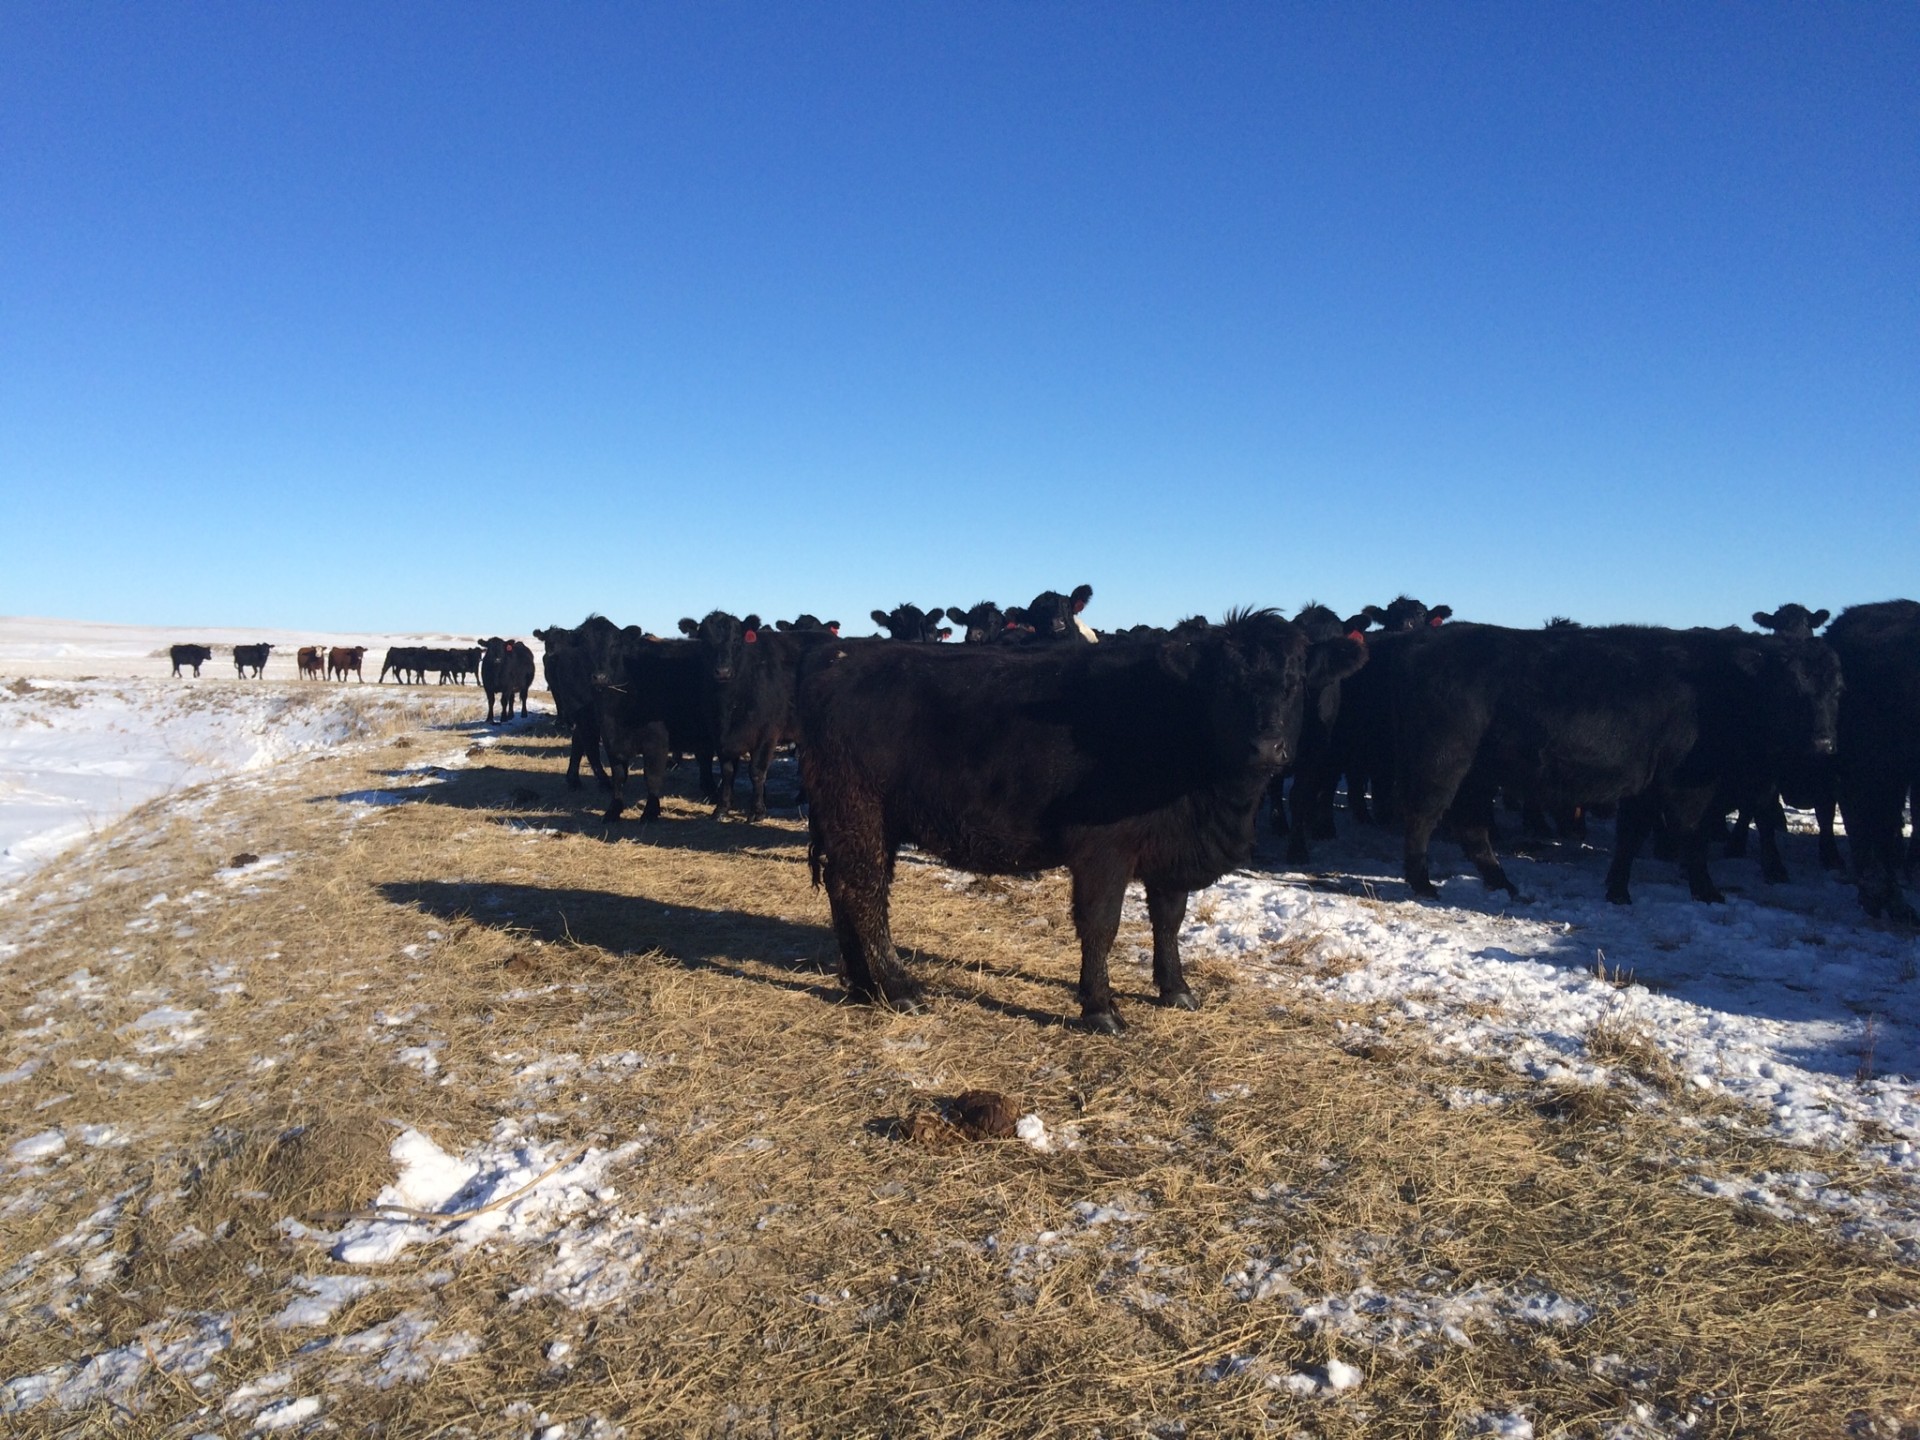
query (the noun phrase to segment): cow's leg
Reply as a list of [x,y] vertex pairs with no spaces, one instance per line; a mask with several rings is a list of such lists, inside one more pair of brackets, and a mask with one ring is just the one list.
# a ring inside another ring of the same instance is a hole
[[732,753],[723,753],[720,758],[719,773],[719,784],[713,818],[725,818],[731,810],[738,765],[738,756]]
[[629,771],[628,758],[624,754],[610,757],[611,782],[608,806],[603,816],[605,823],[612,824],[620,821],[624,808],[624,795]]
[[1693,898],[1706,903],[1725,903],[1725,896],[1712,881],[1707,861],[1709,833],[1707,812],[1712,796],[1704,794],[1692,800],[1683,795],[1667,802],[1663,808],[1668,817],[1669,827],[1678,837],[1681,863]]
[[[1289,834],[1289,823],[1285,795],[1285,772],[1274,775],[1269,784],[1267,793],[1271,809],[1270,822],[1272,832],[1277,835]],[[1295,792],[1297,797],[1299,781],[1296,777]]]
[[889,875],[892,853],[881,832],[878,804],[847,806],[844,796],[831,817],[813,825],[813,850],[818,859],[818,872],[827,891],[847,989],[855,999],[909,1012],[924,1008],[922,989],[903,970],[891,940],[889,917]]
[[1845,864],[1835,837],[1834,823],[1836,804],[1834,796],[1830,793],[1820,796],[1815,805],[1816,818],[1819,831],[1819,860],[1824,869],[1845,869]]
[[1147,882],[1146,897],[1152,929],[1154,975],[1161,1005],[1195,1011],[1199,1006],[1185,979],[1179,949],[1179,932],[1187,909],[1189,894],[1184,888]]
[[1901,892],[1900,876],[1906,845],[1902,821],[1907,789],[1885,773],[1850,778],[1842,787],[1841,811],[1848,837],[1848,846],[1862,906],[1871,918],[1886,915],[1897,922],[1920,923],[1920,918]]
[[[580,765],[587,751],[585,722],[576,722],[572,728],[568,763],[565,779],[568,788],[577,790],[581,788]],[[596,757],[594,768],[598,772],[600,768]]]
[[1786,883],[1790,877],[1779,851],[1778,836],[1785,828],[1784,810],[1778,797],[1774,796],[1760,806],[1753,817],[1758,837],[1760,861],[1763,877],[1768,883]]
[[719,795],[719,788],[715,776],[714,756],[711,752],[703,750],[699,756],[699,769],[702,798],[710,803],[717,802]]
[[1606,879],[1606,895],[1609,902],[1625,905],[1632,903],[1629,886],[1632,864],[1639,850],[1653,829],[1658,803],[1649,795],[1643,794],[1622,799],[1618,806],[1615,829],[1615,844]]
[[[1748,827],[1751,822],[1757,829],[1764,829],[1768,807],[1763,803],[1757,808],[1744,801],[1740,806],[1727,836],[1723,853],[1726,858],[1743,858],[1747,850]],[[1762,842],[1764,856],[1764,838]]]
[[[1429,852],[1433,833],[1448,811],[1466,778],[1475,743],[1446,744],[1441,737],[1421,747],[1402,746],[1402,754],[1419,759],[1405,764],[1406,774],[1394,788],[1403,823],[1403,873],[1415,897],[1439,898],[1431,879]],[[1380,776],[1375,781],[1376,812],[1385,824],[1388,812]]]
[[773,753],[773,744],[769,739],[757,747],[751,761],[751,774],[752,802],[748,814],[749,821],[758,821],[767,818],[768,812],[765,796],[766,781]]
[[661,795],[669,758],[669,742],[664,726],[654,725],[642,736],[641,743],[647,797],[641,818],[642,824],[656,822],[662,813]]
[[1082,1007],[1082,1021],[1089,1029],[1117,1035],[1125,1028],[1112,996],[1108,970],[1108,956],[1117,933],[1128,876],[1126,868],[1117,858],[1097,853],[1072,866],[1072,914],[1081,949],[1081,968],[1078,992]]

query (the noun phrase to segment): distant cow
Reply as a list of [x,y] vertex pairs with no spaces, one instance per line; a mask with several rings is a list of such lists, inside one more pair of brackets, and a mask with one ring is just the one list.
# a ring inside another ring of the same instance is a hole
[[1418,600],[1403,594],[1385,607],[1369,605],[1362,612],[1365,618],[1378,625],[1384,633],[1403,633],[1429,628],[1439,628],[1453,613],[1451,607],[1446,605],[1428,607]]
[[902,968],[891,938],[887,905],[896,852],[906,842],[965,870],[1003,874],[1065,866],[1073,876],[1073,918],[1081,945],[1080,1001],[1085,1024],[1112,1033],[1122,1028],[1106,969],[1129,880],[1143,880],[1154,939],[1154,972],[1162,1004],[1194,1009],[1177,948],[1188,895],[1249,858],[1255,815],[1270,776],[1293,757],[1307,688],[1364,664],[1364,648],[1348,639],[1311,647],[1302,631],[1270,611],[1236,615],[1204,634],[1159,642],[1093,646],[908,646],[850,643],[818,647],[804,664],[800,690],[801,766],[810,799],[810,860],[815,881],[826,886],[849,992],[901,1009],[916,1007],[920,991]]
[[362,664],[367,647],[334,647],[329,650],[327,658],[327,673],[329,678],[343,681],[350,671],[364,684]]
[[[1819,755],[1798,759],[1778,775],[1768,776],[1763,793],[1725,797],[1740,807],[1724,848],[1729,858],[1745,855],[1747,831],[1750,821],[1758,832],[1761,865],[1764,876],[1771,882],[1784,882],[1789,877],[1779,853],[1777,837],[1786,825],[1782,801],[1814,811],[1819,835],[1819,860],[1825,868],[1840,869],[1843,863],[1833,827],[1837,800],[1834,755]],[[1753,623],[1784,637],[1806,639],[1829,620],[1828,610],[1811,611],[1796,603],[1786,603],[1772,613],[1754,612]]]
[[201,665],[211,658],[213,652],[210,646],[187,644],[177,644],[170,647],[173,677],[180,677],[182,664],[191,667],[195,678],[199,678]]
[[487,722],[493,723],[496,698],[501,704],[499,723],[504,724],[513,717],[513,697],[518,694],[522,718],[527,714],[527,697],[535,676],[535,664],[531,650],[523,641],[495,636],[481,642],[480,675],[488,700]]
[[243,679],[250,669],[256,679],[261,677],[269,652],[275,647],[270,643],[234,646],[233,653],[237,675]]
[[302,679],[321,679],[325,673],[327,652],[323,646],[305,646],[298,649],[296,654],[298,673]]
[[1082,584],[1066,595],[1052,591],[1043,592],[1024,608],[1008,612],[1009,617],[1030,631],[1034,639],[1040,641],[1072,641],[1097,642],[1097,635],[1080,617],[1093,595],[1092,585]]
[[871,612],[871,617],[893,640],[914,643],[933,643],[945,640],[952,634],[951,629],[938,625],[944,611],[937,607],[929,613],[911,604],[902,604],[889,613],[876,609]]
[[[1902,854],[1902,810],[1920,785],[1920,602],[1898,600],[1848,607],[1827,628],[1825,639],[1840,657],[1846,680],[1839,707],[1838,786],[1853,873],[1867,914],[1920,925],[1920,915],[1901,890],[1901,871],[1911,856]],[[1915,840],[1920,845],[1920,813],[1916,813]]]
[[[792,621],[780,620],[775,622],[776,630],[783,633],[792,632],[825,632],[835,636],[840,634],[841,622],[837,620],[822,621],[810,614],[804,613]],[[937,611],[933,618],[938,618]]]
[[1436,896],[1428,871],[1428,845],[1442,815],[1450,817],[1466,853],[1488,886],[1518,894],[1493,853],[1490,837],[1493,795],[1503,786],[1542,805],[1620,801],[1607,897],[1628,904],[1632,861],[1658,818],[1679,841],[1690,890],[1699,901],[1722,900],[1709,875],[1700,823],[1717,793],[1752,786],[1786,760],[1833,750],[1841,664],[1824,643],[1718,630],[1681,631],[1627,626],[1544,631],[1461,624],[1438,631],[1405,650],[1393,680],[1398,786],[1404,817],[1405,875],[1415,895]]
[[[1276,833],[1289,834],[1287,857],[1291,863],[1303,863],[1310,858],[1309,838],[1334,839],[1333,804],[1338,772],[1333,763],[1333,739],[1342,706],[1343,682],[1335,679],[1310,695],[1304,709],[1301,735],[1295,762],[1290,768],[1293,778],[1291,824],[1281,788],[1288,772],[1277,773],[1270,788],[1272,826]],[[1364,617],[1341,618],[1338,613],[1311,600],[1293,619],[1312,643],[1320,643],[1344,636],[1361,637],[1368,623]]]

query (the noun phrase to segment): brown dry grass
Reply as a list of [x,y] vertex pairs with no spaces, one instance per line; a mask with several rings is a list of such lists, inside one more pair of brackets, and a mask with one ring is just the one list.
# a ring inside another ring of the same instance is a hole
[[[512,1247],[457,1256],[430,1244],[367,1272],[387,1282],[334,1317],[338,1334],[414,1309],[483,1343],[419,1383],[378,1390],[312,1359],[329,1424],[348,1434],[526,1433],[531,1415],[608,1417],[635,1436],[1460,1435],[1476,1413],[1526,1411],[1540,1435],[1600,1436],[1638,1405],[1697,1419],[1691,1435],[1807,1436],[1915,1433],[1920,1275],[1867,1247],[1688,1192],[1684,1175],[1806,1168],[1808,1159],[1739,1132],[1636,1111],[1617,1091],[1533,1091],[1495,1067],[1450,1068],[1411,1043],[1345,1048],[1333,1015],[1199,961],[1200,1015],[1152,1009],[1148,970],[1116,960],[1116,985],[1133,1029],[1118,1041],[1071,1028],[1076,957],[1061,879],[968,881],[904,860],[895,899],[896,931],[935,998],[931,1015],[902,1018],[841,1003],[823,900],[808,888],[800,827],[717,825],[677,798],[660,828],[609,836],[560,785],[561,742],[520,737],[421,800],[345,823],[331,795],[393,783],[383,773],[447,742],[416,734],[417,744],[302,765],[279,796],[243,794],[200,819],[145,815],[42,879],[36,934],[0,972],[0,1000],[19,1027],[82,965],[113,982],[42,1071],[12,1088],[0,1146],[51,1122],[110,1121],[135,1136],[127,1148],[78,1151],[39,1186],[40,1209],[0,1219],[7,1255],[44,1248],[112,1196],[127,1196],[108,1248],[121,1257],[89,1305],[54,1318],[30,1296],[0,1292],[0,1379],[159,1333],[191,1311],[232,1311],[245,1341],[216,1362],[214,1395],[290,1361],[312,1333],[266,1329],[294,1277],[343,1270],[274,1222],[366,1204],[390,1177],[393,1121],[414,1125],[451,1150],[484,1140],[500,1115],[548,1114],[542,1134],[575,1144],[652,1141],[614,1180],[628,1211],[693,1213],[654,1233],[622,1303],[592,1312],[506,1298],[552,1257]],[[1595,1307],[1579,1329],[1479,1324],[1471,1348],[1441,1342],[1363,1348],[1303,1331],[1301,1304],[1367,1282],[1383,1291],[1552,1290]],[[903,1121],[969,1089],[998,1090],[1082,1143],[1047,1155],[1005,1140],[941,1148],[902,1143]],[[158,1435],[229,1429],[184,1380],[148,1384],[138,1414],[24,1411],[8,1433]],[[192,934],[135,929],[152,894],[193,889],[240,851],[293,854],[284,877],[191,914]],[[149,1079],[105,1069],[130,1049],[125,1026],[163,994],[209,1018],[202,1048],[155,1057]],[[1260,1382],[1334,1353],[1366,1370],[1366,1384],[1339,1399],[1297,1399]],[[519,1070],[536,1055],[630,1052],[646,1063],[533,1088]],[[1247,1302],[1224,1277],[1305,1247],[1289,1291]],[[1508,1105],[1449,1110],[1444,1092],[1465,1082],[1510,1093]],[[439,1077],[393,1062],[396,1045],[438,1042]],[[1136,1218],[1097,1228],[1075,1223],[1077,1201],[1121,1205]],[[219,966],[239,966],[246,994],[218,994]],[[1255,1360],[1242,1374],[1209,1378],[1230,1357]],[[555,1337],[575,1347],[561,1367],[544,1358]],[[1147,944],[1130,924],[1115,956]],[[1614,1057],[1645,1059],[1623,1031]]]

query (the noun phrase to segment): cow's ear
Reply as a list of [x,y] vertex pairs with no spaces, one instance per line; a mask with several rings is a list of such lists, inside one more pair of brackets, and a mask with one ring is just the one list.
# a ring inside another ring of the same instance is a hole
[[871,617],[875,623],[885,628],[889,625],[889,616],[884,612],[878,609],[871,610]]
[[777,631],[784,633],[791,631],[794,628],[792,622],[782,619],[775,622],[775,627]]
[[1347,618],[1343,623],[1343,629],[1349,633],[1360,633],[1366,631],[1373,622],[1369,615],[1363,613]]
[[1436,624],[1451,617],[1454,612],[1449,605],[1440,605],[1428,610],[1430,622]]
[[842,622],[836,619],[825,621],[825,627],[828,631],[837,636],[840,630]]
[[1776,616],[1767,612],[1761,612],[1755,611],[1752,616],[1754,623],[1759,627],[1771,630],[1775,628],[1777,621]]
[[691,637],[697,635],[699,629],[697,622],[690,618],[683,617],[678,623],[678,627],[681,633]]
[[1093,587],[1088,584],[1081,584],[1072,591],[1070,596],[1073,612],[1077,614],[1084,609],[1093,596]]
[[1309,647],[1306,672],[1307,689],[1319,689],[1352,674],[1365,665],[1368,657],[1368,646],[1357,634],[1316,643]]
[[1826,609],[1821,609],[1814,612],[1809,618],[1810,627],[1816,629],[1826,624],[1831,613]]
[[1362,613],[1365,618],[1376,624],[1385,626],[1389,618],[1386,610],[1376,605],[1367,605]]
[[741,622],[744,628],[748,629],[757,630],[764,628],[760,617],[756,614],[748,614]]

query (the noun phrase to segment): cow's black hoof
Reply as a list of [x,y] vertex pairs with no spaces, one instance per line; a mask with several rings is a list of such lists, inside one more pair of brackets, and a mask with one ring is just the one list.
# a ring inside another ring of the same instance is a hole
[[1410,881],[1410,888],[1415,898],[1430,899],[1436,899],[1441,898],[1438,889],[1429,881]]
[[768,818],[768,810],[764,807],[757,807],[747,813],[746,820],[751,823],[762,821]]
[[609,810],[603,814],[602,818],[604,824],[611,826],[619,823],[622,818],[622,812],[619,810]]
[[1191,990],[1183,989],[1172,993],[1160,995],[1159,1002],[1163,1007],[1188,1011],[1198,1011],[1201,1007],[1199,1002]]
[[1726,896],[1717,889],[1710,889],[1695,894],[1694,898],[1702,903],[1713,904],[1726,904]]
[[1618,905],[1632,905],[1631,897],[1629,892],[1623,889],[1619,890],[1608,889],[1606,897],[1609,902]]
[[1092,1033],[1116,1036],[1124,1033],[1126,1027],[1117,1011],[1112,1010],[1083,1013],[1080,1023],[1082,1028]]

